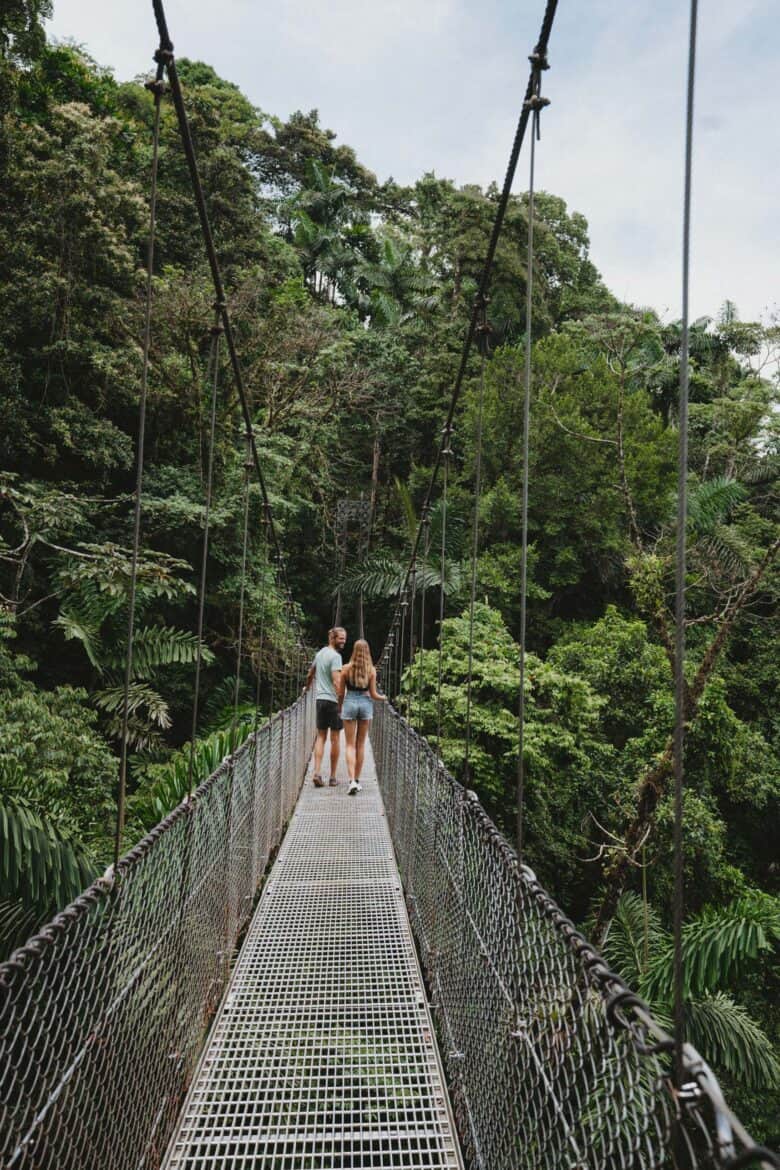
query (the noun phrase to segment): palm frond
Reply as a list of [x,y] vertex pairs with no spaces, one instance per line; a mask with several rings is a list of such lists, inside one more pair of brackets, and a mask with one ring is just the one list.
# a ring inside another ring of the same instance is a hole
[[698,1001],[688,1001],[686,1005],[686,1027],[688,1038],[710,1064],[723,1068],[751,1088],[777,1088],[780,1084],[780,1063],[768,1036],[743,1006],[724,993],[717,993]]
[[66,904],[78,895],[95,876],[96,866],[86,849],[52,820],[35,811],[21,797],[0,796],[0,896],[3,900],[20,901],[26,907],[36,908],[43,913]]
[[48,915],[33,907],[26,906],[21,899],[0,900],[0,962],[4,961],[14,949],[24,944]]
[[[135,633],[133,643],[133,673],[136,678],[148,678],[157,667],[174,664],[188,664],[196,662],[199,644],[198,635],[170,627],[159,626],[148,626],[140,629]],[[202,662],[207,663],[214,661],[214,654],[201,642],[200,649]]]
[[753,894],[744,897],[723,908],[706,910],[686,926],[683,932],[683,947],[687,994],[695,997],[716,990],[718,986],[738,978],[746,963],[756,959],[760,953],[770,951],[776,941],[780,940],[780,901],[767,895]]
[[[216,682],[204,697],[202,708],[203,726],[209,732],[221,729],[228,726],[232,717],[235,689],[235,677],[230,675]],[[239,693],[239,708],[241,712],[249,702],[251,697],[251,690],[242,678]]]
[[[468,539],[468,527],[464,518],[450,503],[446,510],[446,554],[449,559],[457,560],[464,556]],[[441,497],[432,505],[430,530],[432,555],[440,556],[442,530],[445,516],[443,503]]]
[[653,907],[645,905],[641,897],[633,892],[629,891],[621,895],[604,941],[602,950],[606,960],[630,985],[639,988],[642,983],[650,955],[654,953],[664,935],[659,915]]
[[[145,710],[146,717],[150,723],[166,731],[171,725],[168,704],[159,693],[145,682],[136,681],[131,683],[128,696],[128,710],[131,715],[136,715]],[[124,688],[118,684],[96,692],[94,699],[97,706],[111,715],[117,715],[122,711],[124,704]]]
[[404,517],[407,529],[407,535],[410,547],[413,546],[416,537],[418,525],[418,520],[412,499],[411,493],[406,485],[405,485],[397,476],[394,481],[397,495],[401,504]]
[[62,609],[53,624],[62,631],[66,640],[76,640],[80,642],[91,664],[100,674],[103,670],[103,666],[99,630],[99,621],[96,625],[83,615]]
[[[683,963],[684,995],[695,998],[715,992],[737,979],[746,967],[763,953],[767,952],[780,937],[780,902],[768,895],[752,893],[724,907],[708,909],[689,922],[683,929]],[[665,1002],[671,1002],[673,982],[673,960],[671,939],[667,939],[665,946],[661,947],[651,963],[645,986],[645,992],[649,999]]]
[[[130,800],[130,806],[146,827],[150,828],[181,802],[189,791],[191,747],[186,745],[164,764],[155,766],[152,771],[152,780],[141,788]],[[254,714],[252,709],[251,719],[239,722],[235,727],[216,731],[204,738],[196,741],[192,762],[192,782],[193,788],[214,772],[221,762],[244,742],[251,730]]]
[[701,536],[709,535],[720,524],[726,519],[735,506],[745,498],[746,494],[745,488],[737,481],[724,476],[719,476],[698,485],[690,491],[688,499],[688,524],[693,534]]
[[402,586],[407,566],[395,554],[385,551],[378,551],[368,555],[346,572],[340,583],[343,592],[348,596],[355,596],[362,592],[367,599],[385,598],[395,595]]
[[704,551],[709,559],[718,563],[734,577],[747,573],[753,560],[752,551],[750,545],[736,528],[728,525],[717,525],[711,533],[703,542]]
[[741,474],[742,479],[747,483],[754,485],[760,485],[768,483],[774,483],[780,476],[780,459],[771,455],[763,457],[760,461],[745,469]]

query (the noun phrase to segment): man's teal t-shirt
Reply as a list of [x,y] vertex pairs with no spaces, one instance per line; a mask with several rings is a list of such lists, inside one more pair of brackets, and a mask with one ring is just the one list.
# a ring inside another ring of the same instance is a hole
[[333,670],[342,670],[342,658],[339,652],[329,646],[325,646],[316,654],[314,662],[315,666],[316,700],[322,700],[337,701],[337,696],[332,676]]

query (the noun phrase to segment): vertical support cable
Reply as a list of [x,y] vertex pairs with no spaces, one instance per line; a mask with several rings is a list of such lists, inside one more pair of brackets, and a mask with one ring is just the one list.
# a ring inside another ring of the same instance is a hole
[[405,593],[401,593],[401,634],[398,645],[398,692],[399,698],[402,697],[403,679],[403,647],[406,641],[406,612],[409,607],[409,600]]
[[145,441],[145,428],[151,331],[151,318],[159,155],[160,119],[161,101],[164,88],[163,78],[164,64],[158,60],[156,80],[147,84],[154,95],[153,145],[150,192],[149,229],[148,243],[141,387],[139,409],[136,480],[134,506],[133,539],[128,607],[127,640],[121,729],[120,768],[114,853],[115,867],[121,854],[125,817],[129,723],[129,696],[132,674],[137,581],[141,520]]
[[437,678],[437,752],[440,759],[442,758],[441,742],[442,730],[442,686],[443,664],[443,625],[445,614],[445,603],[446,589],[445,584],[447,527],[448,486],[450,458],[452,454],[451,442],[452,434],[452,426],[448,423],[443,430],[443,464],[440,562],[439,619],[439,632]]
[[530,141],[527,253],[526,313],[524,369],[522,503],[520,657],[520,681],[518,707],[519,729],[517,780],[516,843],[518,859],[522,862],[524,819],[525,751],[525,687],[526,665],[528,524],[531,366],[532,350],[532,322],[534,243],[535,149],[535,144],[540,135],[539,117],[541,109],[549,102],[540,96],[541,73],[547,66],[547,58],[536,53],[530,58],[535,70],[533,91],[528,103],[534,119]]
[[[283,650],[283,708],[289,706],[291,701],[291,691],[293,679],[293,668],[291,652],[287,642],[287,630],[286,628]],[[292,626],[291,606],[289,596],[285,596],[285,611],[286,625]]]
[[248,537],[249,503],[249,479],[253,467],[247,442],[244,467],[243,502],[243,523],[242,552],[238,634],[233,709],[233,748],[235,743],[237,725],[237,716],[240,688],[244,628]]
[[473,651],[477,564],[479,540],[479,516],[481,496],[482,435],[487,344],[486,298],[480,297],[480,322],[478,328],[478,337],[482,354],[479,385],[476,440],[475,490],[472,542],[468,653],[467,694],[463,783],[468,786],[471,776],[470,760],[472,695],[473,685]]
[[188,768],[188,795],[192,794],[199,706],[202,650],[208,558],[211,503],[212,498],[216,427],[216,418],[219,372],[219,344],[222,328],[219,322],[220,307],[216,306],[216,320],[211,330],[211,339],[209,367],[211,387],[210,426],[209,451],[204,516],[204,526],[199,593],[195,680],[193,698],[191,738]]
[[400,622],[396,614],[391,630],[392,645],[391,650],[392,655],[391,660],[391,668],[392,690],[393,697],[397,702],[399,673],[400,631]]
[[422,588],[421,593],[420,624],[419,653],[418,688],[418,723],[422,728],[423,702],[423,672],[424,658],[423,654],[425,641],[425,616],[426,578],[430,546],[430,515],[426,506],[423,515],[423,523],[425,527],[423,543],[423,553],[421,577]]
[[414,692],[414,667],[415,645],[415,611],[417,584],[418,570],[416,564],[412,568],[410,579],[411,597],[409,623],[409,664],[408,697],[407,717],[411,722]]
[[[361,517],[362,555],[364,559],[368,554],[370,546],[371,530],[371,509],[369,504],[368,513],[362,512]],[[362,583],[359,588],[358,601],[358,626],[360,639],[365,639],[364,604],[364,593]],[[361,494],[361,504],[364,499],[362,492]]]
[[687,87],[682,272],[682,336],[680,368],[677,531],[676,536],[675,665],[675,722],[674,745],[675,783],[674,808],[674,1003],[675,1071],[678,1088],[683,1084],[684,1004],[682,938],[684,895],[683,808],[685,728],[686,710],[685,681],[685,612],[688,433],[689,359],[689,299],[693,120],[695,82],[695,66],[698,0],[691,0]]
[[344,575],[346,560],[346,549],[349,536],[348,529],[348,515],[345,510],[341,515],[341,521],[337,528],[340,539],[340,549],[337,549],[338,559],[337,576],[337,588],[333,624],[334,628],[340,626],[342,621],[342,590],[341,585]]
[[255,737],[253,767],[253,776],[256,783],[258,740],[258,735],[260,719],[260,708],[262,673],[262,662],[265,627],[265,609],[269,543],[267,515],[264,508],[261,520],[263,535],[263,549],[261,563],[260,621],[258,637],[257,666],[257,674],[255,692],[255,704],[254,733]]

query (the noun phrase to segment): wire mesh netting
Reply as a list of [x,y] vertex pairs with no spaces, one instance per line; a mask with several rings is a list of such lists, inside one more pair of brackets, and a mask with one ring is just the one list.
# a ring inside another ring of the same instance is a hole
[[712,1072],[689,1045],[685,1050],[687,1082],[679,1095],[671,1087],[670,1040],[623,981],[614,974],[523,865],[472,794],[450,776],[429,745],[387,704],[378,704],[372,734],[377,771],[412,922],[428,984],[466,1164],[484,1170],[598,1170],[778,1165],[773,1155],[756,1147],[724,1102]]
[[0,1164],[4,1170],[146,1170],[159,1166],[211,1020],[221,998],[237,939],[250,915],[261,878],[295,805],[314,736],[314,703],[312,692],[262,726],[193,793],[119,862],[115,873],[100,879],[0,967]]

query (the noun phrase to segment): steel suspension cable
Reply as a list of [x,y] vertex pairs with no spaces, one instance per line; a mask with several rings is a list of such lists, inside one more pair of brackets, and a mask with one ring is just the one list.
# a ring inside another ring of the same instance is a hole
[[535,145],[540,135],[540,111],[549,103],[540,94],[542,71],[547,68],[546,58],[537,56],[534,62],[536,70],[533,94],[529,100],[534,119],[530,146],[527,248],[526,315],[524,367],[523,432],[523,463],[521,519],[521,605],[520,628],[520,676],[518,710],[519,730],[517,783],[516,843],[518,858],[522,861],[524,817],[525,755],[525,696],[527,605],[528,527],[530,418],[534,244],[535,153]]
[[222,328],[219,322],[212,326],[209,365],[209,378],[211,385],[209,448],[204,516],[204,523],[198,603],[198,613],[195,680],[193,698],[191,736],[188,770],[188,794],[191,795],[193,786],[194,761],[199,711],[200,685],[202,662],[202,644],[204,623],[209,543],[210,517],[213,486],[214,456],[215,452],[217,399],[219,378],[219,344]]
[[682,932],[684,905],[683,797],[686,705],[685,686],[686,543],[687,505],[689,363],[689,299],[693,126],[698,0],[691,0],[690,13],[687,83],[682,263],[682,335],[680,367],[677,528],[676,543],[675,650],[675,716],[674,749],[675,788],[674,799],[674,1027],[676,1084],[681,1088],[684,1078],[684,1002]]
[[[165,68],[176,113],[208,261],[235,384],[238,395],[251,454],[270,524],[270,537],[284,591],[290,591],[280,542],[274,525],[270,501],[257,447],[242,367],[239,359],[203,188],[199,172],[189,123],[162,0],[151,0],[160,37],[157,59]],[[301,648],[306,649],[297,621],[294,628]]]
[[125,820],[130,702],[134,643],[134,632],[140,538],[145,447],[145,432],[151,333],[151,321],[158,179],[161,101],[164,88],[162,63],[158,62],[156,80],[147,84],[154,96],[153,139],[150,194],[142,363],[137,446],[137,460],[134,505],[133,538],[128,606],[127,639],[121,729],[119,786],[117,801],[117,815],[114,848],[114,866],[121,855]]
[[[538,42],[531,57],[532,66],[511,151],[477,291],[465,336],[459,365],[446,418],[446,426],[451,427],[467,371],[473,343],[477,333],[482,303],[486,303],[497,244],[506,214],[520,151],[532,111],[528,103],[533,96],[537,69],[535,62],[537,58],[546,59],[548,44],[557,7],[557,0],[547,0]],[[430,507],[443,456],[443,442],[437,451],[423,506]],[[421,523],[417,529],[408,568],[399,595],[408,585],[411,568],[417,560],[422,530]]]

